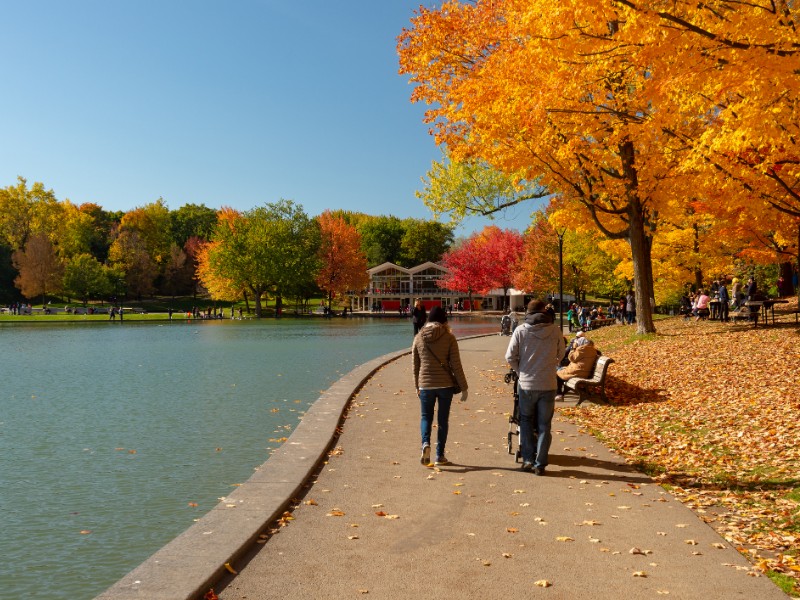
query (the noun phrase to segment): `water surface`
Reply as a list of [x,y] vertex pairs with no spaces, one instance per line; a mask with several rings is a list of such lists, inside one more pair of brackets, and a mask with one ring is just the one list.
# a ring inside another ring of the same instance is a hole
[[[25,599],[93,598],[185,529],[252,473],[294,428],[306,408],[337,379],[362,362],[411,345],[411,325],[406,319],[302,319],[153,323],[99,323],[0,327],[0,513],[3,525],[0,540],[0,596]],[[457,336],[497,331],[496,321],[452,320]]]

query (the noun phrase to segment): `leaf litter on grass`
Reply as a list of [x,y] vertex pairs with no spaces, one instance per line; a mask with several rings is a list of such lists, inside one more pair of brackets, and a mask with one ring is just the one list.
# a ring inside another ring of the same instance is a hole
[[800,335],[795,327],[745,327],[710,321],[697,322],[674,318],[657,321],[657,335],[639,339],[631,326],[608,327],[589,333],[600,350],[615,361],[608,373],[607,392],[613,405],[584,404],[560,409],[561,414],[606,442],[631,462],[652,475],[753,562],[761,572],[771,571],[795,578],[795,593],[800,593],[800,361]]

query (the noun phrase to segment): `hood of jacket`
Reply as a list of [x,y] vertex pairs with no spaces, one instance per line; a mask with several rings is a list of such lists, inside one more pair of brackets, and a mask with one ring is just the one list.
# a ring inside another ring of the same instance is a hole
[[419,333],[424,341],[427,343],[433,343],[448,332],[448,328],[437,322],[430,322],[421,328]]
[[525,324],[529,326],[529,330],[530,334],[537,338],[546,338],[552,335],[552,329],[547,326],[551,325],[554,321],[553,319],[548,313],[530,313],[525,315]]

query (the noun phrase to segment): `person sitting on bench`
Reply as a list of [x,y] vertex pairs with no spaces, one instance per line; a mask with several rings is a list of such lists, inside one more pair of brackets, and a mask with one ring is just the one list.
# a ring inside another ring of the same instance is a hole
[[557,387],[558,385],[556,400],[561,402],[564,397],[564,383],[571,378],[576,377],[586,378],[591,375],[598,353],[594,343],[581,332],[578,333],[572,344],[572,349],[569,354],[569,365],[557,369]]

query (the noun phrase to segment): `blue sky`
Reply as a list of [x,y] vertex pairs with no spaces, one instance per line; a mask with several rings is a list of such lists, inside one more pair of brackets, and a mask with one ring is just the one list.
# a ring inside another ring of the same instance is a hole
[[[409,103],[412,87],[397,72],[396,38],[412,17],[421,0],[364,0],[288,2],[284,0],[246,0],[231,2],[203,0],[79,0],[4,2],[0,53],[4,58],[4,92],[0,96],[0,188],[15,184],[18,175],[52,188],[59,200],[97,203],[109,210],[129,210],[163,197],[171,209],[190,203],[246,209],[282,198],[295,200],[312,216],[329,208],[430,219],[431,214],[413,192],[421,188],[420,178],[441,155],[422,120],[424,106]],[[499,227],[524,229],[534,208],[529,203],[495,219]],[[487,221],[473,217],[457,231],[462,235],[481,228]]]

